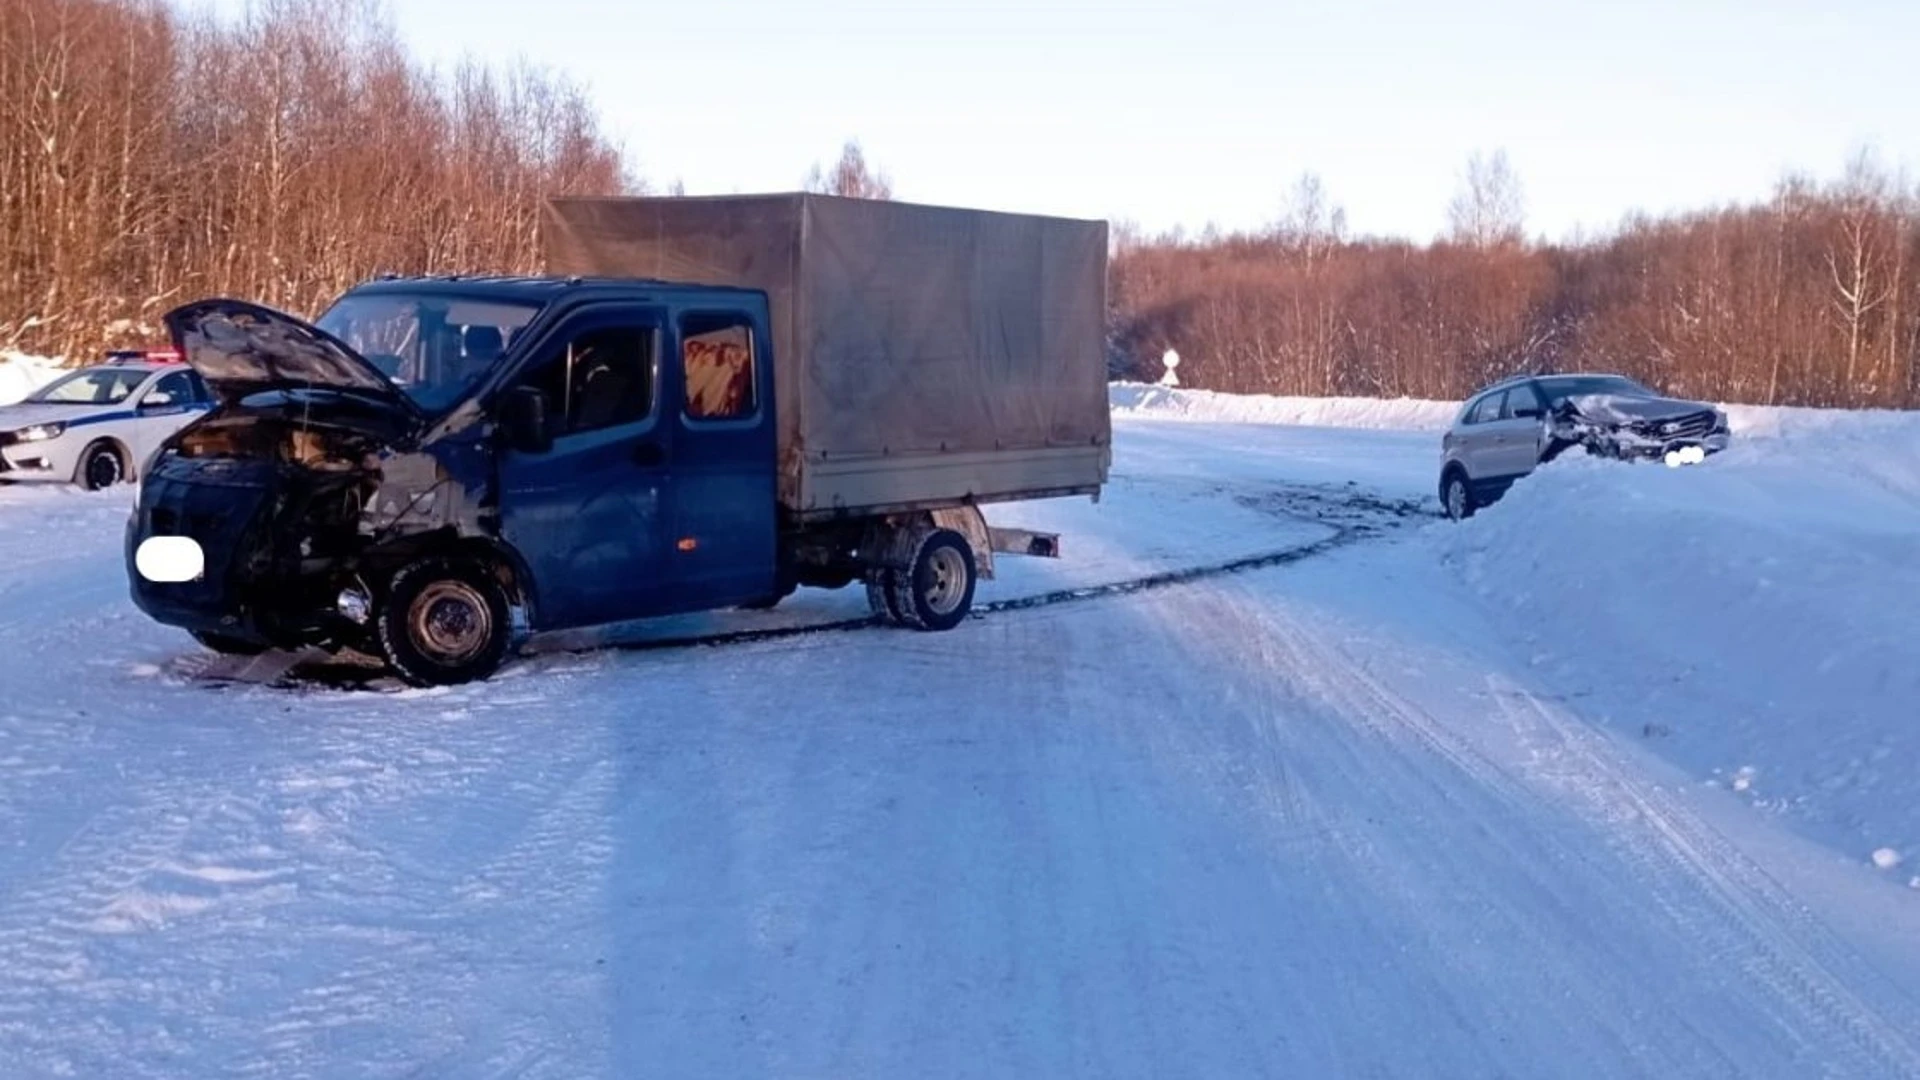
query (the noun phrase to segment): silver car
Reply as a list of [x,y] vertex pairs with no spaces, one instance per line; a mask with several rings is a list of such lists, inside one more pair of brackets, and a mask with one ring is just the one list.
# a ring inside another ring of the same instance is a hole
[[1569,448],[1580,447],[1594,455],[1625,460],[1663,460],[1670,465],[1695,464],[1726,447],[1730,439],[1726,413],[1710,404],[1668,397],[1621,375],[1581,373],[1513,377],[1471,394],[1443,437],[1439,493],[1447,514],[1458,521],[1499,499],[1514,482]]
[[71,482],[93,491],[133,479],[167,437],[211,410],[214,399],[201,377],[184,363],[142,359],[118,359],[77,370],[40,388],[18,404],[0,407],[0,482],[36,481]]

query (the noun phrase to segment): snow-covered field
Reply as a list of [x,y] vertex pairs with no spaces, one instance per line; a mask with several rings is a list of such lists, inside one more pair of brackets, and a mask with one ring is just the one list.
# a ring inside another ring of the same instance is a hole
[[57,377],[63,370],[53,361],[40,357],[14,352],[0,351],[0,406],[17,403],[36,389]]
[[[191,641],[145,621],[127,603],[118,547],[128,494],[0,490],[0,1076],[1837,1076],[1920,1076],[1920,616],[1920,421],[1760,415],[1737,448],[1698,468],[1630,467],[1563,458],[1464,525],[1428,520],[1302,562],[1160,590],[988,616],[943,636],[874,629],[700,649],[570,651],[588,642],[828,620],[864,610],[858,591],[802,593],[773,614],[732,613],[552,640],[485,686],[403,693],[216,688],[195,681]],[[1264,552],[1329,535],[1302,508],[1432,496],[1438,439],[1399,402],[1292,411],[1117,388],[1117,477],[1106,498],[1008,508],[996,520],[1063,530],[1064,561],[1006,561],[988,601]],[[1231,406],[1288,423],[1229,423]]]

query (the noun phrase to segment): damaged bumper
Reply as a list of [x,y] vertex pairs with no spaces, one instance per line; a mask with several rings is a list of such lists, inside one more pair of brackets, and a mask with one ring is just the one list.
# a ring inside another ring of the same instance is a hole
[[1584,445],[1590,452],[1626,460],[1665,461],[1670,464],[1692,464],[1727,449],[1731,436],[1723,422],[1715,418],[1701,417],[1681,420],[1627,425],[1599,424],[1575,418],[1558,426],[1555,436],[1564,445]]
[[[339,574],[302,566],[297,548],[290,552],[279,531],[280,503],[277,471],[273,463],[236,461],[198,463],[174,461],[149,476],[126,527],[125,559],[133,603],[146,615],[164,625],[279,647],[322,644],[351,635],[358,627],[341,609],[343,584]],[[190,539],[197,547],[198,574],[184,580],[154,580],[141,570],[140,545],[155,537]]]

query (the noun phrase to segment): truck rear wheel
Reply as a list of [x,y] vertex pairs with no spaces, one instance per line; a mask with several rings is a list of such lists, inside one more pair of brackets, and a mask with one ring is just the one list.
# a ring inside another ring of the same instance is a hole
[[505,658],[511,641],[510,601],[504,585],[485,567],[466,559],[426,558],[408,565],[395,575],[377,617],[375,631],[384,659],[396,675],[414,686],[445,686],[485,679],[496,671]]
[[871,612],[876,616],[888,622],[897,624],[903,621],[895,605],[894,582],[895,572],[889,568],[877,568],[867,572],[865,580],[867,598]]
[[920,535],[907,569],[882,572],[889,581],[890,607],[894,618],[905,626],[928,631],[950,630],[969,616],[977,584],[977,568],[971,545],[963,534],[951,529],[934,529]]

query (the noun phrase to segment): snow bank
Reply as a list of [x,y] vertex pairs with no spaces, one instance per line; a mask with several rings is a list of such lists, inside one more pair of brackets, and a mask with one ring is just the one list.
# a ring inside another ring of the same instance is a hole
[[1349,397],[1320,398],[1230,394],[1129,382],[1110,383],[1110,401],[1115,415],[1223,423],[1248,423],[1379,430],[1443,430],[1458,410],[1458,403],[1406,398],[1384,399]]
[[[1450,424],[1463,402],[1412,398],[1308,397],[1241,395],[1130,382],[1110,383],[1109,396],[1114,415],[1158,419],[1382,430],[1441,432]],[[1907,430],[1920,424],[1920,413],[1886,410],[1868,411],[1732,404],[1723,404],[1733,434],[1749,438],[1769,438],[1831,433],[1858,434]]]
[[1920,517],[1920,422],[1910,416],[1813,416],[1810,410],[1772,411],[1747,416],[1755,437],[1700,466],[1677,469],[1607,463],[1579,455],[1562,458],[1515,485],[1506,499],[1462,524],[1434,529],[1444,553],[1535,663],[1656,750],[1764,807],[1793,814],[1849,856],[1888,869],[1920,850]]
[[63,370],[53,360],[14,352],[0,352],[0,406],[17,403],[34,390],[58,376]]

